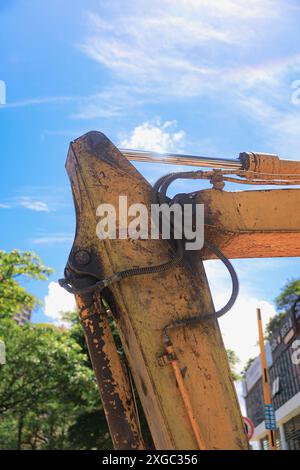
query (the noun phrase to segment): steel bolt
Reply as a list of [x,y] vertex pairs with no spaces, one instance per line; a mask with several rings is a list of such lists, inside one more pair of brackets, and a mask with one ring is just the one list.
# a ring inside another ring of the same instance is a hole
[[83,266],[89,263],[91,259],[91,257],[90,253],[86,250],[78,250],[74,255],[74,259],[77,265]]

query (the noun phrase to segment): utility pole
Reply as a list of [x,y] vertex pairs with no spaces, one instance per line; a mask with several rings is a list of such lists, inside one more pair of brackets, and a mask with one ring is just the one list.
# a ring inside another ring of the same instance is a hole
[[267,430],[268,430],[269,450],[276,450],[275,430],[276,430],[275,410],[272,404],[271,397],[270,385],[268,375],[266,355],[265,347],[264,342],[263,329],[261,317],[261,310],[257,307],[257,313],[258,331],[259,337],[260,353],[262,373],[262,378],[264,398],[265,407],[265,425]]

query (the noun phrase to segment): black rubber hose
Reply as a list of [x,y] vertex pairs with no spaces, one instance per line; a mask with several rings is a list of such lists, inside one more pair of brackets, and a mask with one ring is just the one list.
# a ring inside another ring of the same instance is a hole
[[232,265],[219,248],[218,248],[213,244],[209,242],[205,242],[205,246],[207,246],[211,251],[215,253],[218,258],[222,261],[228,270],[230,274],[232,282],[232,290],[230,298],[224,307],[215,312],[208,314],[195,316],[187,318],[176,320],[168,325],[164,329],[164,334],[166,338],[169,338],[168,331],[179,327],[194,325],[198,325],[204,321],[212,320],[216,320],[228,312],[233,306],[237,298],[239,291],[239,283],[237,275]]
[[[103,288],[113,283],[132,276],[153,274],[157,273],[164,272],[175,266],[183,259],[184,253],[183,240],[176,240],[177,250],[175,255],[167,262],[159,265],[135,268],[133,268],[115,273],[106,279],[100,280],[91,286],[79,289],[74,288],[71,284],[68,279],[63,279],[59,280],[60,285],[70,292],[81,294],[93,292],[96,288]],[[165,327],[164,331],[166,335],[169,329],[186,325],[197,324],[206,320],[211,320],[219,318],[230,310],[234,304],[238,295],[239,289],[239,284],[237,275],[232,265],[219,248],[210,242],[206,241],[203,243],[208,249],[215,253],[218,258],[224,263],[230,274],[232,281],[232,292],[229,300],[223,308],[211,314],[196,316],[175,321]],[[153,186],[153,192],[155,200],[158,203],[170,201],[167,197],[166,193],[171,183],[177,179],[186,178],[197,179],[201,179],[201,171],[188,172],[172,173],[160,178]]]

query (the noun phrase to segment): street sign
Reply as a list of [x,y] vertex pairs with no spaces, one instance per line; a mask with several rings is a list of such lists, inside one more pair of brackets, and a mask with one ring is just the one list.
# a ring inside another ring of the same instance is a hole
[[268,430],[276,430],[276,419],[274,406],[271,404],[267,404],[264,406],[265,410],[265,428]]
[[248,437],[249,441],[251,440],[254,434],[254,425],[252,421],[247,417],[243,417],[244,424],[246,428],[246,430]]

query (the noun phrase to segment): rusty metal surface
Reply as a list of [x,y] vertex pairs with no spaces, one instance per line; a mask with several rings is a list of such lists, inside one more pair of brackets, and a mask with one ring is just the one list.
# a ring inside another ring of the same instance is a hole
[[245,152],[240,154],[240,159],[243,164],[244,169],[268,175],[271,179],[274,174],[279,175],[300,175],[300,162],[298,161],[281,160],[277,155],[261,153],[253,152]]
[[[213,312],[213,306],[202,262],[196,262],[195,257],[190,257],[185,264],[164,273],[125,279],[118,284],[113,284],[110,289],[113,302],[112,308],[116,316],[121,338],[155,445],[157,449],[197,449],[197,443],[179,393],[171,367],[160,367],[156,357],[163,352],[162,329],[175,319]],[[128,196],[128,204],[143,203],[149,208],[152,199],[151,186],[103,134],[92,131],[73,142],[68,155],[67,166],[74,195],[77,219],[76,235],[73,249],[85,250],[91,254],[90,260],[84,268],[102,278],[128,268],[159,264],[170,259],[173,249],[166,240],[110,240],[99,240],[96,235],[96,208],[101,203],[109,203],[117,207],[120,194]],[[206,449],[248,449],[248,443],[228,365],[226,354],[217,322],[210,321],[198,327],[180,328],[172,333],[172,342],[181,368],[185,370],[184,380],[196,419],[201,427]]]
[[90,298],[87,303],[85,298],[76,295],[76,302],[81,311],[81,322],[83,326],[90,357],[100,393],[103,406],[113,443],[115,449],[120,450],[140,450],[144,449],[144,444],[139,430],[134,401],[130,383],[126,369],[116,348],[108,320],[103,310],[95,301],[91,307]]
[[[205,236],[219,247],[228,258],[300,257],[300,189],[289,189],[227,192],[211,189],[195,193],[195,202],[204,203],[205,217]],[[200,255],[205,259],[213,258],[213,254],[207,251]]]

